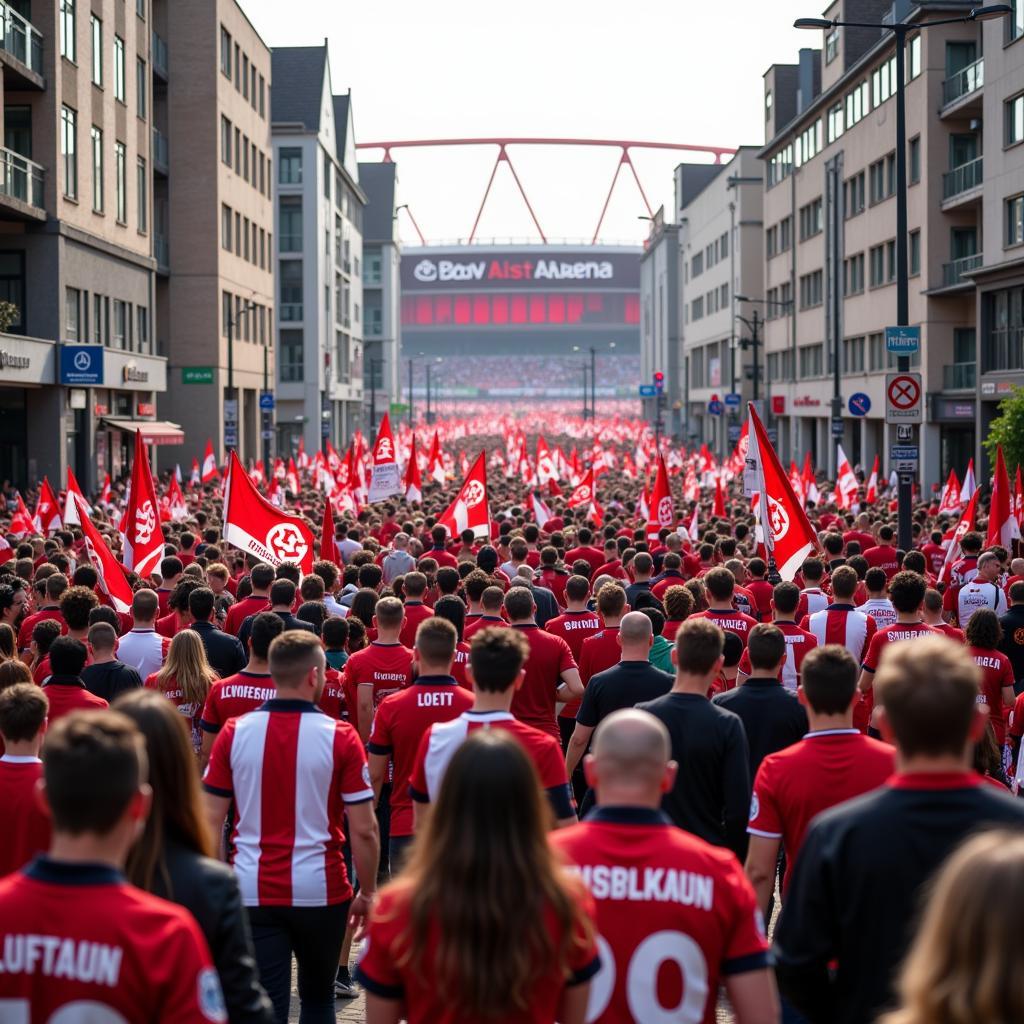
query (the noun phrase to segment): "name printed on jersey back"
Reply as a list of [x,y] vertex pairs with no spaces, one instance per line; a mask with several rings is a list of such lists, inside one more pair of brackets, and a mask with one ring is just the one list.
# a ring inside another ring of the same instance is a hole
[[714,881],[711,877],[684,870],[660,867],[629,867],[609,865],[586,865],[571,869],[578,872],[595,899],[624,900],[638,902],[672,902],[708,911],[712,910],[714,897]]
[[118,984],[123,955],[122,947],[50,935],[24,934],[7,934],[0,950],[0,974],[17,974],[40,975],[114,987]]

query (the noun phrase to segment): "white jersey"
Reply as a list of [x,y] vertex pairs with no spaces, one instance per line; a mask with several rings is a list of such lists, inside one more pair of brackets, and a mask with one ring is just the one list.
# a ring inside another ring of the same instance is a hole
[[136,628],[121,636],[117,642],[116,653],[117,660],[136,670],[143,681],[150,675],[161,670],[170,646],[170,639],[162,636],[151,629],[140,629]]
[[1004,614],[1008,607],[1005,593],[997,583],[983,582],[976,579],[962,587],[957,596],[957,611],[959,628],[964,629],[975,611],[982,608],[993,609],[998,617]]
[[886,598],[870,598],[857,608],[871,617],[875,620],[878,632],[894,624],[897,620],[897,613],[890,600]]

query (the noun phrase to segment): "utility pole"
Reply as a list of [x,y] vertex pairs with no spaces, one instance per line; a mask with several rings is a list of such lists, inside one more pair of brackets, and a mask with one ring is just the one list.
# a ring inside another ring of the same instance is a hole
[[408,419],[410,430],[414,427],[415,423],[414,414],[413,385],[413,361],[410,357],[408,361]]

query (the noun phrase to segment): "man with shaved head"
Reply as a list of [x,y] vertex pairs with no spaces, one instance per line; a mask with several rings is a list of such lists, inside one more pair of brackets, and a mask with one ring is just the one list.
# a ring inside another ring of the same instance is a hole
[[648,712],[631,709],[614,711],[597,726],[592,752],[583,763],[588,783],[596,794],[597,808],[582,822],[551,836],[551,841],[579,871],[597,904],[596,924],[601,937],[602,968],[592,985],[588,1019],[599,1024],[642,1024],[664,1015],[665,993],[659,992],[660,966],[670,961],[681,973],[686,1020],[713,1020],[720,982],[725,985],[737,1024],[775,1024],[779,1018],[778,1000],[761,919],[753,889],[732,853],[673,826],[660,809],[662,797],[674,787],[678,765],[669,759],[671,743],[667,726]]

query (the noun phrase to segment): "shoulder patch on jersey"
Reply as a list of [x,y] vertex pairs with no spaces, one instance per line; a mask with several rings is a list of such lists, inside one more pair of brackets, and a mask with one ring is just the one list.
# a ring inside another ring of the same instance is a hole
[[364,763],[361,772],[363,782],[367,787],[371,786],[371,778],[368,763]]
[[228,1020],[224,999],[218,975],[214,968],[210,967],[201,970],[197,978],[198,1000],[200,1009],[205,1019],[220,1024]]
[[753,791],[752,796],[749,814],[749,820],[752,821],[756,819],[759,813],[759,798],[757,792]]

